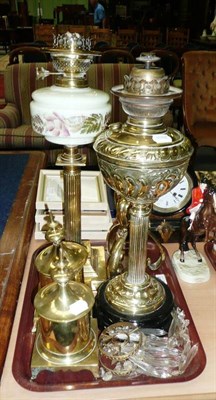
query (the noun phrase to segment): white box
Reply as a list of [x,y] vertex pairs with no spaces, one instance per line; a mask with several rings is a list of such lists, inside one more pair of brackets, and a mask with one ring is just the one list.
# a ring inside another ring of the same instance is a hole
[[[40,171],[39,180],[36,201],[36,210],[43,210],[47,208],[51,210],[63,210],[63,170],[42,170]],[[84,211],[90,210],[93,211],[105,210],[105,211],[109,210],[109,206],[107,197],[106,186],[104,182],[103,177],[100,171],[81,171],[81,210]]]

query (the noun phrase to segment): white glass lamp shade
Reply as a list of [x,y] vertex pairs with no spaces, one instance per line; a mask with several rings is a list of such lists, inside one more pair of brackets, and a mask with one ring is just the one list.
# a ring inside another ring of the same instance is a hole
[[49,141],[56,144],[70,146],[85,145],[93,142],[95,138],[104,128],[109,120],[111,109],[109,102],[109,95],[99,90],[93,89],[88,87],[84,88],[68,88],[52,85],[54,86],[38,89],[32,93],[33,100],[30,104],[30,108],[32,121],[32,126],[35,132],[44,136]]

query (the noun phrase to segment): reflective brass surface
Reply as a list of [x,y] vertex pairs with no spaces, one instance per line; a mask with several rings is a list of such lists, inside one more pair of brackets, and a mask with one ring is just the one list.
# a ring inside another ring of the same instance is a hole
[[91,48],[91,40],[88,38],[86,38],[77,33],[66,32],[65,34],[59,35],[54,35],[53,48],[45,49],[46,53],[48,50],[51,55],[52,60],[53,64],[55,70],[59,72],[54,74],[57,75],[56,86],[67,87],[74,87],[83,88],[88,86],[86,77],[86,73],[90,66],[93,61],[94,57],[100,56],[100,52],[92,51]]
[[[108,185],[119,194],[126,198],[129,202],[141,204],[144,202],[151,204],[160,196],[168,191],[178,183],[185,173],[189,162],[189,157],[192,153],[191,145],[188,139],[175,130],[170,129],[157,135],[148,133],[148,128],[145,129],[146,133],[143,137],[138,132],[138,127],[136,133],[126,133],[125,126],[117,132],[112,130],[112,126],[105,132],[97,138],[94,146],[97,153],[99,166]],[[166,142],[161,144],[160,139]],[[157,126],[155,130],[157,133]]]
[[114,277],[116,278],[111,279],[106,288],[105,296],[107,300],[112,306],[114,308],[123,314],[132,315],[137,315],[137,316],[150,313],[157,310],[164,303],[165,297],[165,292],[163,287],[158,280],[145,274],[145,279],[143,283],[138,285],[129,283],[127,277],[127,273],[125,273]]
[[44,227],[45,231],[46,231],[45,236],[45,237],[47,241],[56,245],[58,245],[64,238],[64,231],[63,227],[59,222],[55,221],[55,219],[51,211],[49,211],[49,219]]
[[[51,272],[51,276],[54,282],[40,289],[36,295],[34,301],[35,310],[39,318],[39,334],[38,339],[40,344],[38,348],[39,353],[47,355],[47,358],[54,361],[60,359],[64,364],[64,355],[70,357],[75,362],[80,361],[87,356],[86,348],[89,354],[95,348],[95,340],[92,335],[90,324],[90,313],[94,304],[94,297],[90,288],[82,283],[71,281],[71,277],[73,273],[72,269],[66,267],[63,258],[63,252],[60,250],[60,258],[55,269]],[[86,256],[83,261],[85,262],[87,255],[87,251],[83,249],[83,253]],[[77,264],[80,264],[78,259]]]
[[[92,309],[94,302],[94,297],[90,289],[86,285],[76,282],[72,281],[68,282],[68,277],[59,273],[60,275],[57,277],[56,273],[53,279],[58,279],[58,283],[52,283],[43,288],[40,289],[35,297],[34,301],[34,305],[37,312],[39,316],[45,319],[58,323],[65,323],[75,321],[80,318],[86,315]],[[60,282],[60,276],[61,275],[65,281]]]
[[65,166],[69,167],[73,165],[78,166],[85,166],[86,164],[86,156],[81,154],[79,151],[78,147],[73,147],[65,146],[62,152],[58,155],[56,163],[56,166]]
[[83,268],[84,283],[90,287],[94,295],[96,295],[98,287],[99,287],[102,282],[106,281],[108,276],[107,275],[105,257],[105,251],[104,246],[91,245],[89,241],[84,241],[84,244],[87,249],[88,253],[88,258]]
[[80,167],[85,165],[86,159],[79,152],[77,147],[65,147],[63,153],[58,156],[56,164],[58,166],[63,166],[64,195],[64,225],[65,237],[66,241],[71,241],[81,243],[81,171]]
[[67,355],[56,352],[51,352],[45,347],[39,329],[37,333],[33,351],[31,363],[31,370],[33,379],[37,376],[40,371],[47,370],[56,371],[61,370],[66,371],[70,370],[76,372],[74,371],[86,370],[91,371],[96,379],[99,375],[99,367],[97,343],[97,322],[95,319],[91,319],[91,329],[89,337],[89,341],[85,348],[81,352],[77,352],[73,355],[74,354]]
[[[185,173],[193,150],[190,141],[178,131],[164,126],[162,117],[167,112],[172,100],[172,90],[155,79],[155,67],[150,65],[149,59],[145,71],[135,67],[123,88],[115,87],[111,91],[120,98],[124,111],[129,115],[125,124],[117,123],[110,126],[106,131],[99,135],[94,144],[94,148],[97,153],[99,167],[107,183],[118,195],[123,197],[127,203],[131,203],[130,212],[130,233],[128,271],[112,279],[107,285],[105,291],[105,297],[112,307],[124,314],[142,315],[150,313],[158,309],[164,303],[166,294],[160,283],[146,274],[146,268],[149,263],[147,259],[147,244],[149,217],[153,203],[162,195],[167,192],[179,182]],[[169,79],[159,70],[160,79],[167,83]],[[145,75],[148,76],[149,82],[146,87]],[[159,87],[160,95],[154,89]]]
[[140,66],[135,66],[137,67],[133,67],[131,71],[130,76],[135,78],[146,79],[150,81],[152,81],[153,78],[161,78],[165,77],[163,68],[153,67],[150,69],[145,69],[144,67]]
[[74,242],[62,242],[60,246],[54,244],[44,248],[37,256],[35,260],[35,265],[39,273],[39,279],[41,288],[42,287],[53,281],[51,277],[52,272],[58,265],[60,259],[60,255],[59,250],[62,249],[63,260],[64,266],[70,269],[73,279],[82,269],[84,264],[87,259],[88,254],[86,249],[84,246]]

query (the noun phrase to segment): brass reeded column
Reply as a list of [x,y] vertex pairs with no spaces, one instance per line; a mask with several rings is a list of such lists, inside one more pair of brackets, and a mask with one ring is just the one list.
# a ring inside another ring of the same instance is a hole
[[126,278],[127,282],[131,284],[136,285],[142,284],[145,280],[145,275],[147,255],[147,242],[148,234],[149,216],[151,209],[151,205],[134,205],[130,211],[130,235],[129,252],[128,273]]
[[63,171],[64,187],[64,197],[68,199],[67,203],[64,199],[65,222],[64,220],[65,232],[65,241],[72,241],[80,243],[81,239],[81,207],[79,199],[81,198],[81,192],[80,183],[81,185],[80,176],[80,169],[75,166],[71,167],[65,167]]
[[67,241],[71,241],[81,243],[81,166],[85,165],[85,157],[80,154],[77,147],[65,147],[64,152],[58,157],[56,165],[63,166],[64,197],[64,217],[65,239]]

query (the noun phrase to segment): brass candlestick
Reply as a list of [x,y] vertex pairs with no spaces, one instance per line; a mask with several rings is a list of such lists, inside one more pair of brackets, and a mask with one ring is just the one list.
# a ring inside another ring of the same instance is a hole
[[174,128],[166,128],[163,123],[163,117],[167,111],[174,97],[179,96],[181,92],[169,86],[169,81],[162,68],[156,68],[153,63],[158,59],[153,55],[146,55],[138,59],[147,63],[145,67],[133,67],[130,76],[125,77],[124,86],[119,86],[112,88],[112,93],[118,96],[128,117],[125,124],[118,123],[111,125],[107,131],[98,136],[94,145],[97,154],[99,166],[107,183],[118,194],[131,204],[130,213],[130,233],[128,271],[115,277],[101,287],[97,299],[100,316],[105,325],[121,320],[135,321],[144,324],[155,324],[162,323],[168,318],[173,305],[172,295],[168,287],[157,279],[146,274],[147,260],[147,242],[149,218],[153,202],[160,196],[167,192],[178,183],[186,171],[192,151],[191,145],[188,139]]

